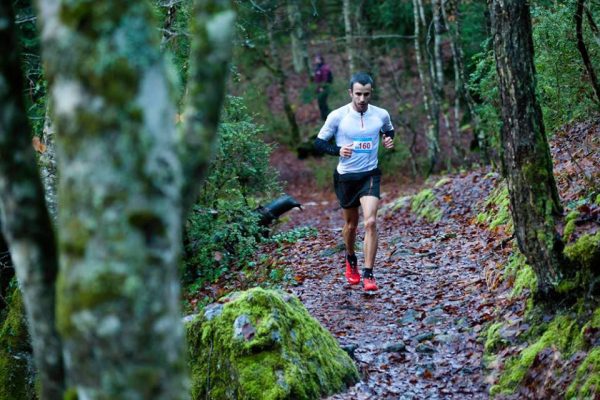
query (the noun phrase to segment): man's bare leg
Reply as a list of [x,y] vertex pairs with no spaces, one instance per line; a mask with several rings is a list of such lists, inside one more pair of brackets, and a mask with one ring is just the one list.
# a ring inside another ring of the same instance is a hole
[[355,254],[355,243],[357,231],[359,216],[358,207],[355,208],[343,209],[343,216],[345,223],[342,232],[347,254],[351,255]]
[[372,269],[374,265],[378,242],[378,237],[376,221],[379,199],[374,196],[364,196],[360,198],[361,205],[363,209],[363,215],[365,231],[364,247],[365,269]]

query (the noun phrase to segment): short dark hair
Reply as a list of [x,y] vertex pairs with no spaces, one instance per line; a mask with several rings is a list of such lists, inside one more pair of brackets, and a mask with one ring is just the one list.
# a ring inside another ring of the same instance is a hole
[[368,73],[364,72],[360,72],[353,74],[350,80],[349,89],[353,91],[353,86],[355,83],[359,83],[362,85],[372,84],[370,85],[373,86],[373,80],[371,76]]

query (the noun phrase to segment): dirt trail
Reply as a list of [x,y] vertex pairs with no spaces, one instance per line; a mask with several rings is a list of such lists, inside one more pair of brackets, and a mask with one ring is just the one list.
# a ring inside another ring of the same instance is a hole
[[[488,397],[482,369],[483,344],[477,338],[485,322],[490,320],[495,306],[492,296],[487,290],[483,270],[487,257],[482,251],[486,246],[486,234],[471,223],[472,207],[489,186],[479,173],[466,175],[460,193],[448,193],[448,202],[459,201],[453,205],[453,214],[434,225],[417,218],[405,208],[380,212],[378,222],[380,238],[375,274],[380,290],[376,295],[366,295],[360,286],[349,286],[343,276],[341,241],[341,211],[331,191],[324,192],[315,189],[306,168],[290,154],[280,150],[274,157],[274,166],[284,167],[283,178],[289,183],[287,191],[304,204],[305,212],[290,212],[285,228],[310,225],[318,228],[318,236],[302,240],[286,249],[288,259],[293,261],[297,286],[290,288],[302,301],[310,311],[337,339],[356,361],[362,373],[362,380],[345,393],[334,395],[331,399],[480,399]],[[396,198],[403,191],[383,183],[383,206]],[[357,244],[362,243],[364,229],[360,226]],[[359,266],[363,259],[359,251]]]

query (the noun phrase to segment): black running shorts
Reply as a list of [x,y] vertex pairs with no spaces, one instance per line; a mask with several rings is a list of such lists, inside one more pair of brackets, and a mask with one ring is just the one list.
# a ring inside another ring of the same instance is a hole
[[367,172],[355,173],[349,173],[340,175],[336,170],[334,173],[334,188],[341,207],[345,209],[360,207],[360,198],[363,196],[374,196],[380,199],[380,190],[381,172],[377,167],[376,169]]

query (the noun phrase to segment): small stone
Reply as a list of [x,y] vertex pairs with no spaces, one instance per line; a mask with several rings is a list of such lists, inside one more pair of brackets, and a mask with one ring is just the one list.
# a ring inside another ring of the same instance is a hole
[[184,317],[183,318],[183,323],[185,324],[190,322],[194,320],[198,315],[199,314],[190,314],[192,315],[188,315]]
[[434,337],[434,333],[432,332],[425,332],[414,336],[414,338],[413,339],[419,342],[422,342],[426,340],[430,340]]
[[234,331],[233,338],[236,340],[240,340],[244,339],[248,341],[252,339],[255,335],[256,331],[254,327],[253,327],[249,318],[246,314],[241,314],[234,322]]
[[343,350],[353,359],[355,359],[355,350],[358,349],[358,345],[354,344],[345,344],[347,345],[342,345],[340,346],[342,350]]
[[423,321],[424,324],[429,325],[435,325],[439,323],[444,321],[445,320],[441,317],[436,315],[428,315]]
[[398,352],[402,352],[406,350],[406,346],[404,342],[402,341],[398,341],[398,342],[386,344],[384,348],[384,352],[391,353]]
[[425,353],[429,354],[437,352],[436,351],[434,347],[421,343],[416,346],[415,350],[420,353]]
[[204,318],[208,321],[220,316],[222,314],[223,308],[223,304],[215,303],[206,306],[204,314]]
[[404,324],[415,323],[420,318],[422,314],[412,309],[407,309],[400,321],[400,323]]

